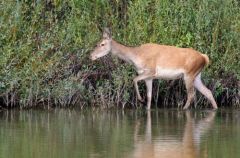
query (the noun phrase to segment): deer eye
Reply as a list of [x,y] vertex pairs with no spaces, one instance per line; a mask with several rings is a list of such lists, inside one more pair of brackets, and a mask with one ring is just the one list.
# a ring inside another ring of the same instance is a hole
[[100,44],[100,46],[104,46],[106,44]]

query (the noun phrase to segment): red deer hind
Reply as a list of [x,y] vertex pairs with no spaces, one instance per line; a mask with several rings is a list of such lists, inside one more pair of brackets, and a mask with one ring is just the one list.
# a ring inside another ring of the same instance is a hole
[[151,105],[152,91],[152,83],[153,79],[157,79],[172,80],[176,79],[183,78],[186,86],[187,92],[187,100],[183,108],[183,109],[187,109],[190,105],[193,99],[195,94],[194,87],[206,97],[211,103],[213,108],[217,110],[217,105],[210,90],[202,83],[201,78],[201,72],[205,65],[209,64],[209,60],[208,56],[190,48],[180,48],[172,46],[163,45],[155,44],[150,43],[141,45],[136,47],[128,47],[119,43],[112,38],[109,29],[105,28],[103,34],[103,38],[97,45],[93,52],[91,53],[90,58],[93,60],[95,60],[106,55],[110,52],[115,55],[129,63],[134,65],[138,74],[134,79],[134,84],[137,96],[140,101],[144,101],[143,100],[139,92],[138,85],[137,83],[142,80],[144,80],[146,84],[147,90],[147,109],[150,109]]

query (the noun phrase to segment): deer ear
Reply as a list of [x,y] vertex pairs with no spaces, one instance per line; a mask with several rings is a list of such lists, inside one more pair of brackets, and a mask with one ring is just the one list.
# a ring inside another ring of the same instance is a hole
[[103,33],[103,38],[108,39],[112,38],[111,37],[111,33],[109,29],[110,28],[104,28]]

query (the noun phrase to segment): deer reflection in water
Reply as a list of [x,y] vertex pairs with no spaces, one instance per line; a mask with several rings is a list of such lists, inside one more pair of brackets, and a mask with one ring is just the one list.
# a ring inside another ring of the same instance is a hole
[[[185,112],[186,117],[186,121],[183,133],[182,139],[177,139],[173,140],[172,136],[164,136],[152,137],[151,116],[151,112],[147,110],[147,121],[145,127],[145,133],[143,137],[139,137],[139,131],[141,124],[139,119],[135,127],[134,139],[134,143],[135,143],[133,152],[128,157],[141,158],[153,158],[157,157],[170,158],[195,158],[200,156],[200,148],[201,138],[212,126],[214,122],[215,115],[215,111],[209,111],[207,116],[199,121],[195,121],[191,114],[190,110]],[[205,157],[202,154],[201,157]],[[172,141],[165,141],[170,140]]]

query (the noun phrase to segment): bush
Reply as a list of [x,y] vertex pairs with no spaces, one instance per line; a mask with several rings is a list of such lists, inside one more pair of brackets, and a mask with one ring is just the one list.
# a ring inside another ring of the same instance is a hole
[[[65,0],[33,1],[26,0],[22,1],[13,1],[1,0],[0,5],[0,77],[0,96],[4,105],[10,107],[16,106],[23,107],[30,107],[39,105],[48,106],[64,106],[77,105],[83,107],[87,105],[107,107],[114,105],[114,103],[121,104],[131,103],[137,106],[131,78],[136,74],[132,67],[117,60],[106,57],[93,64],[88,58],[89,53],[101,36],[101,29],[106,26],[110,26],[113,32],[113,38],[127,45],[138,45],[143,43],[150,42],[193,48],[209,55],[212,64],[205,70],[204,77],[221,104],[227,104],[230,99],[235,101],[229,104],[239,103],[239,52],[240,48],[238,40],[240,39],[240,1],[232,0],[223,1],[219,0],[200,0],[194,1],[190,0],[182,1],[152,0],[147,1],[143,0],[120,1],[114,0],[99,0],[93,1],[73,0],[69,1]],[[155,96],[156,104],[164,100],[163,94]],[[184,93],[184,85],[176,88],[179,94]],[[232,81],[236,84],[230,84],[225,74],[231,74]],[[225,98],[226,89],[231,92],[230,98]],[[174,99],[180,101],[176,98],[185,99],[180,95]],[[163,89],[169,86],[164,83]],[[168,104],[171,99],[163,102]],[[223,96],[227,101],[222,102]]]

